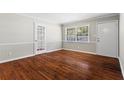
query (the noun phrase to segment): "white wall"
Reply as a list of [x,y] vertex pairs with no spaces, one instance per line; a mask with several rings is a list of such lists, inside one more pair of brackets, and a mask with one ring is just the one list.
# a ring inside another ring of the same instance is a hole
[[47,32],[46,36],[46,40],[47,44],[46,43],[47,47],[47,51],[56,50],[57,49],[61,49],[62,47],[62,41],[61,28],[59,25],[48,25],[47,30],[46,34]]
[[33,47],[34,49],[33,43],[34,45],[34,38],[33,40],[34,34],[34,24],[32,23],[36,22],[40,22],[40,23],[45,25],[47,30],[46,33],[47,51],[52,51],[58,49],[60,49],[62,47],[61,44],[61,27],[59,25],[46,23],[41,21],[40,19],[36,20],[30,17],[21,15],[19,14],[0,14],[0,62],[2,62],[10,60],[27,56],[33,55]]
[[31,18],[20,16],[13,14],[2,14],[1,12],[0,17],[0,43],[18,43],[29,42],[33,42],[33,20]]
[[14,14],[2,14],[1,12],[0,17],[0,61],[13,59],[16,58],[24,56],[31,55],[33,54],[33,20],[30,18],[25,17],[16,15]]
[[124,13],[123,13],[121,14],[120,15],[120,26],[119,39],[119,43],[120,49],[119,47],[120,59],[119,57],[121,66],[123,74],[124,77]]

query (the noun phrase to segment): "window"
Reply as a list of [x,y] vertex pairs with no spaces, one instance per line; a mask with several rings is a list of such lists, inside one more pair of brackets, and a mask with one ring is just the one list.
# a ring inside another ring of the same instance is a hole
[[66,28],[65,33],[66,31],[65,36],[65,41],[68,42],[88,42],[89,40],[89,26],[88,25],[86,26],[82,26],[74,27]]
[[67,41],[76,41],[76,32],[75,28],[67,28]]
[[77,30],[77,41],[81,42],[80,41],[86,42],[84,41],[88,41],[88,26],[84,26],[82,27],[78,27]]

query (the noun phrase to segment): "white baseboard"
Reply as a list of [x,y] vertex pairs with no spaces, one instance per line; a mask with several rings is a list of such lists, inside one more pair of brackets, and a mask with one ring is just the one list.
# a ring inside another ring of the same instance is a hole
[[118,60],[119,58],[119,64],[120,62],[121,71],[124,79],[124,68],[122,59],[119,57]]
[[62,48],[64,50],[68,50],[72,51],[85,53],[92,54],[96,55],[97,54],[93,52],[89,52],[80,50],[76,50],[72,49]]
[[[32,55],[28,55],[20,57],[10,59],[6,60],[4,60],[0,61],[0,63],[4,63],[12,61],[21,59],[34,56],[37,54],[30,54]],[[56,50],[51,50],[44,52],[47,53],[52,52],[60,50],[63,50],[61,49],[54,49]]]
[[[124,79],[124,66],[122,62],[123,62],[124,62],[124,61],[122,61],[122,60],[119,56],[118,60],[119,58],[119,64],[120,62],[121,71]],[[63,50],[67,50],[79,52],[92,54],[96,55],[96,53],[84,51],[76,50],[70,49],[62,48]]]
[[34,54],[29,55],[20,57],[19,57],[6,60],[4,60],[0,61],[0,63],[4,63],[12,61],[21,59],[34,56]]
[[63,49],[61,48],[59,49],[50,50],[46,51],[46,53],[58,51]]

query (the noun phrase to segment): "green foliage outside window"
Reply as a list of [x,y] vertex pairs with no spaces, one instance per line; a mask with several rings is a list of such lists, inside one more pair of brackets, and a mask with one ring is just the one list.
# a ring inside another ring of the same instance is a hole
[[88,26],[83,26],[85,27],[79,27],[77,32],[77,36],[88,36]]
[[67,27],[66,33],[66,37],[67,35],[66,40],[69,41],[84,41],[88,40],[88,26],[83,26],[81,27],[82,26],[75,28],[76,27],[68,28]]
[[75,35],[76,33],[75,32],[75,28],[68,28],[67,31],[67,35]]

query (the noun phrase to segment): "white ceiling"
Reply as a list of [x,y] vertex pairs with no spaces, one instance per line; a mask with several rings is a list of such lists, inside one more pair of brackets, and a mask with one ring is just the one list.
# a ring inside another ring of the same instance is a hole
[[24,13],[21,15],[24,15],[32,17],[41,19],[41,20],[49,23],[58,24],[62,24],[75,21],[84,20],[88,18],[96,17],[104,15],[107,15],[109,13]]

